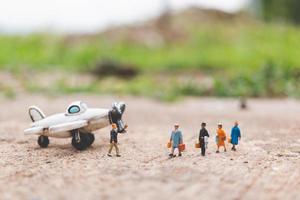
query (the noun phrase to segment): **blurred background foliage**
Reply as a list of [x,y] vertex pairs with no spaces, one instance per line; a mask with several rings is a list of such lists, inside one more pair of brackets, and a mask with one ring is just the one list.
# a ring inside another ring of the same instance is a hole
[[299,11],[300,7],[300,1],[296,0],[255,0],[254,3],[257,4],[261,3],[261,13],[263,17],[266,21],[274,21],[289,22],[293,23],[298,24],[300,23],[300,15]]
[[15,97],[22,88],[27,92],[33,92],[53,95],[80,92],[103,94],[115,94],[145,96],[170,101],[186,96],[256,97],[300,97],[300,29],[298,25],[300,21],[300,1],[294,0],[253,0],[247,9],[238,13],[226,13],[221,11],[196,8],[190,8],[183,11],[174,13],[168,10],[159,17],[143,23],[125,26],[114,27],[103,32],[91,34],[84,34],[64,35],[45,33],[39,33],[23,35],[0,35],[0,69],[16,79],[18,83],[14,83],[5,75],[1,80],[0,89],[5,96]]

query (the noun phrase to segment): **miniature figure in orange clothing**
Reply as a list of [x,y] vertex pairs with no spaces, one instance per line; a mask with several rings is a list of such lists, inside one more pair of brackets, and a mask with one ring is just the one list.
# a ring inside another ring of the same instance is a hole
[[226,139],[226,134],[224,130],[222,128],[222,124],[218,124],[217,134],[216,138],[217,148],[218,148],[216,152],[217,153],[219,153],[219,147],[222,146],[224,147],[224,151],[226,152],[226,147],[225,143]]

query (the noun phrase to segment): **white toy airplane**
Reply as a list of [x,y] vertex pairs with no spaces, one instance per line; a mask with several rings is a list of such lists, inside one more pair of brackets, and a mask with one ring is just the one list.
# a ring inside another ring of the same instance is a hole
[[111,109],[88,108],[86,104],[80,101],[70,104],[65,113],[56,114],[48,117],[45,117],[44,113],[38,108],[35,106],[31,106],[29,109],[29,114],[32,122],[31,128],[24,130],[25,135],[39,135],[38,142],[41,148],[46,148],[50,142],[48,137],[65,138],[72,137],[72,144],[75,148],[79,150],[83,150],[90,146],[94,141],[95,138],[92,132],[93,131],[103,128],[113,123],[117,124],[119,134],[120,133],[125,133],[126,131],[127,125],[123,124],[122,117],[125,111],[125,104],[122,102],[113,104]]

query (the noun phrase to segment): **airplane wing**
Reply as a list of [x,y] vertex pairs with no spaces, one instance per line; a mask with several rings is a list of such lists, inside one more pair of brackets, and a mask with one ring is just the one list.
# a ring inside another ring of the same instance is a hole
[[69,131],[76,129],[81,128],[88,125],[88,122],[85,120],[80,120],[78,121],[65,123],[57,125],[56,125],[49,127],[49,133],[53,134],[54,133]]
[[63,132],[81,128],[87,126],[88,124],[89,123],[85,120],[80,120],[78,121],[70,122],[57,125],[51,126],[49,128],[45,128],[40,126],[36,127],[34,127],[24,130],[24,134],[27,135],[37,135],[42,134],[45,130],[52,134],[55,133]]
[[44,128],[40,126],[36,127],[29,128],[25,130],[24,129],[24,134],[27,135],[33,135],[43,133]]

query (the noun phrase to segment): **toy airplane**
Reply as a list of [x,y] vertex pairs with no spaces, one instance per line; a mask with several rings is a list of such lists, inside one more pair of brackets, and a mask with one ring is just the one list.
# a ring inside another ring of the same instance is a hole
[[123,123],[122,118],[125,111],[126,105],[122,102],[113,104],[111,109],[88,108],[86,104],[80,101],[74,102],[69,105],[65,113],[61,113],[53,115],[46,117],[42,111],[34,105],[29,108],[29,114],[32,122],[31,128],[24,130],[24,135],[39,135],[38,139],[38,143],[42,148],[46,148],[49,144],[49,137],[64,138],[72,137],[72,143],[73,147],[79,150],[83,150],[90,146],[94,142],[95,138],[92,132],[99,129],[103,128],[113,123],[117,124],[118,132],[121,133],[125,133],[127,126]]

